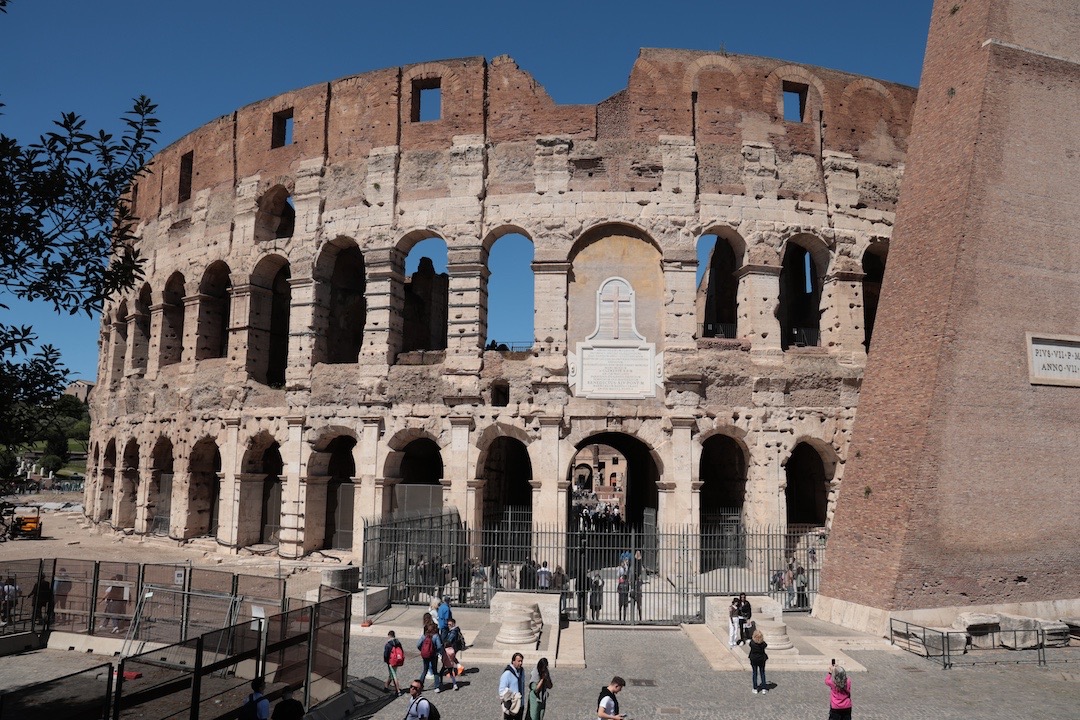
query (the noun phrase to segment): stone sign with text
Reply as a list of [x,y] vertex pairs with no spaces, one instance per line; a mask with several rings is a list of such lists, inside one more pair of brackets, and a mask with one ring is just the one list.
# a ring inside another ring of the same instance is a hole
[[1027,333],[1027,342],[1029,373],[1030,384],[1070,386],[1080,387],[1080,337],[1043,334]]
[[650,343],[636,329],[634,291],[627,280],[613,276],[602,283],[596,295],[597,319],[596,329],[587,339],[576,344],[576,352],[569,353],[569,382],[576,396],[590,398],[633,399],[656,396],[656,386],[662,383],[662,353],[656,352],[654,343]]

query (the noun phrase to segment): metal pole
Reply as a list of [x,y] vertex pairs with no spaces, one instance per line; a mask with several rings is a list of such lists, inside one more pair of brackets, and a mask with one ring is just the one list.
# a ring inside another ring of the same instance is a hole
[[306,668],[306,680],[304,690],[304,698],[303,702],[305,707],[310,707],[310,692],[313,670],[314,670],[315,648],[317,633],[318,618],[321,614],[322,606],[322,602],[309,608],[309,620]]
[[100,575],[100,561],[95,561],[92,576],[88,609],[88,634],[93,636],[97,625],[96,613],[98,590]]
[[201,635],[196,638],[196,652],[193,676],[192,677],[191,698],[189,720],[198,720],[201,694],[201,682],[203,662],[203,636]]
[[181,640],[187,640],[188,636],[188,631],[191,597],[191,561],[189,560],[184,575],[181,615]]

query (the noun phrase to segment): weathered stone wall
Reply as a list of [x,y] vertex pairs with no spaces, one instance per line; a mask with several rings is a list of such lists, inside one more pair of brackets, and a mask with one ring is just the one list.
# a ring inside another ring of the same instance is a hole
[[912,135],[912,146],[878,317],[874,350],[870,357],[845,482],[815,614],[862,629],[886,630],[888,614],[933,609],[1080,599],[1080,565],[1075,548],[1076,507],[1080,506],[1077,372],[1072,386],[1042,384],[1030,377],[1027,333],[1073,336],[1072,348],[1080,348],[1080,257],[1075,234],[1080,214],[1074,195],[1080,173],[1073,146],[1080,133],[1080,19],[1070,0],[935,2]]
[[[565,518],[571,458],[594,434],[615,433],[645,444],[658,468],[657,501],[661,523],[697,522],[701,448],[714,434],[734,437],[747,456],[746,519],[774,526],[785,523],[785,464],[796,444],[808,443],[821,455],[833,493],[841,480],[865,356],[861,288],[863,253],[889,240],[914,89],[771,59],[682,50],[642,50],[625,89],[596,106],[559,106],[508,57],[449,60],[372,72],[268,98],[208,124],[158,153],[138,187],[139,244],[148,261],[146,286],[124,299],[130,309],[141,292],[151,295],[148,339],[137,347],[136,316],[117,301],[103,315],[100,384],[93,397],[92,465],[86,512],[103,523],[123,516],[118,483],[108,484],[110,462],[135,440],[129,476],[149,478],[153,443],[166,436],[176,449],[170,534],[181,539],[199,533],[186,508],[204,502],[212,469],[191,470],[196,446],[220,452],[218,539],[231,547],[252,543],[268,454],[281,454],[280,553],[295,557],[324,543],[327,458],[337,437],[352,441],[356,518],[386,513],[411,441],[429,439],[441,449],[443,498],[474,523],[483,515],[483,458],[500,437],[528,448],[535,520],[552,523]],[[637,277],[637,327],[664,358],[656,396],[623,400],[581,398],[571,389],[567,355],[595,327],[595,284],[608,276]],[[530,353],[485,352],[488,252],[499,236],[521,233],[534,244],[534,342]],[[445,352],[402,355],[407,252],[429,236],[445,239],[449,252]],[[698,337],[697,241],[715,233],[736,253],[737,338]],[[351,247],[363,254],[366,319],[355,362],[327,364],[326,344],[334,260]],[[820,288],[820,340],[783,348],[778,317],[780,267],[787,250],[797,247],[812,255]],[[216,301],[201,282],[215,261],[228,268],[228,343],[222,357],[195,357]],[[443,96],[439,120],[414,119],[415,94],[437,83]],[[292,110],[294,142],[273,148],[273,116]],[[287,363],[281,383],[267,376],[275,338],[287,337]],[[783,91],[804,95],[802,123],[783,120]],[[627,243],[628,255],[589,255],[594,239]],[[178,200],[182,157],[192,153],[191,199]],[[509,404],[493,406],[492,385],[508,383]],[[174,358],[163,347],[172,331],[181,340]],[[152,514],[143,512],[137,532],[145,532]],[[165,296],[170,278],[183,297]]]

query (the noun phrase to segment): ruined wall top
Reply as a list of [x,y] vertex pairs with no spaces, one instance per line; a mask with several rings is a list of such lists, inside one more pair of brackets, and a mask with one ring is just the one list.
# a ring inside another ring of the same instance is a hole
[[[534,191],[533,167],[538,143],[553,143],[568,153],[571,191],[647,192],[659,186],[661,137],[689,138],[697,150],[697,193],[741,194],[744,148],[768,145],[785,164],[806,155],[819,161],[825,151],[850,154],[856,162],[889,167],[899,166],[905,153],[915,89],[836,71],[765,58],[692,50],[642,49],[632,68],[626,89],[595,105],[559,105],[509,57],[451,59],[377,70],[303,88],[250,104],[204,125],[161,151],[150,164],[150,173],[139,181],[134,212],[147,220],[203,191],[232,190],[241,179],[258,175],[291,186],[299,165],[319,160],[326,173],[353,173],[349,166],[365,168],[374,150],[392,147],[403,159],[397,200],[450,196],[446,156],[462,138],[486,146],[490,154],[484,186],[486,195]],[[821,201],[821,181],[804,172],[781,187],[779,197]],[[436,87],[441,91],[438,120],[419,120],[421,92]],[[863,195],[866,206],[890,211],[895,205],[895,192]],[[281,144],[275,136],[275,119],[292,118],[292,143]],[[364,199],[359,191],[326,198],[327,209],[351,205]],[[785,94],[801,106],[801,122],[784,121]]]

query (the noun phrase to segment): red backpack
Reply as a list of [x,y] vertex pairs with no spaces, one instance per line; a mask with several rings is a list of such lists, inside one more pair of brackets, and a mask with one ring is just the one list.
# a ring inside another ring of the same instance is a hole
[[400,645],[396,645],[391,648],[389,656],[389,664],[393,667],[399,667],[403,666],[405,657],[404,654],[403,649]]
[[420,654],[423,659],[432,659],[435,655],[435,648],[431,635],[425,634],[420,647]]

